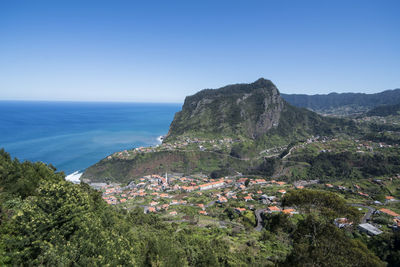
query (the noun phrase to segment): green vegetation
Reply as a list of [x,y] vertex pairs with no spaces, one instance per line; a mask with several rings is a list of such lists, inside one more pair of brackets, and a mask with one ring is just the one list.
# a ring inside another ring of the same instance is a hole
[[393,90],[389,90],[379,93],[374,94],[352,93],[333,93],[326,95],[308,95],[294,94],[290,95],[286,94],[282,94],[282,97],[291,104],[298,107],[302,107],[310,109],[323,114],[342,115],[360,114],[382,105],[394,105],[400,103],[400,89]]
[[400,173],[400,150],[398,149],[392,152],[386,151],[386,153],[372,154],[344,152],[339,153],[327,152],[314,155],[301,154],[292,157],[291,160],[301,162],[306,162],[308,164],[304,172],[295,174],[291,179],[318,179],[324,181],[347,180],[345,179],[351,180],[378,176],[395,174]]
[[257,150],[261,147],[265,148],[271,139],[280,138],[284,144],[304,139],[312,135],[331,135],[339,130],[342,132],[347,131],[354,131],[355,125],[350,121],[331,118],[325,118],[315,113],[302,108],[294,107],[283,100],[274,84],[270,80],[260,79],[250,84],[239,84],[231,85],[214,90],[204,90],[192,96],[187,97],[181,111],[176,114],[165,141],[170,142],[181,136],[210,138],[215,139],[227,137],[241,140],[240,148],[236,149],[239,155],[248,156],[250,151]]
[[[324,117],[306,109],[294,107],[283,100],[274,84],[263,78],[253,83],[232,85],[215,90],[205,90],[186,98],[182,111],[177,113],[164,142],[160,146],[117,152],[87,169],[82,177],[83,181],[132,184],[125,187],[120,184],[108,184],[101,188],[103,195],[85,184],[75,185],[64,180],[64,174],[42,163],[18,162],[2,150],[0,154],[0,265],[61,265],[194,266],[386,266],[400,265],[399,238],[393,218],[400,210],[400,169],[399,128],[391,114],[390,121],[365,117],[346,119]],[[341,96],[330,96],[331,108],[358,111],[370,107],[373,97],[362,97],[349,109]],[[355,227],[366,219],[380,228],[384,234],[368,238]],[[340,230],[334,223],[339,218],[348,223]],[[393,107],[387,107],[374,112],[392,113]],[[382,205],[392,210],[374,213]],[[386,96],[397,94],[398,90],[381,93]],[[165,173],[176,173],[166,178],[156,175]]]
[[336,218],[341,217],[347,217],[350,221],[357,222],[359,219],[360,215],[357,209],[346,204],[346,201],[335,194],[325,191],[311,190],[305,189],[303,190],[296,190],[288,193],[284,198],[282,202],[282,207],[289,206],[295,206],[306,214],[320,214],[328,222],[330,222]]
[[308,215],[304,220],[301,220],[293,234],[291,235],[293,239],[293,250],[286,260],[285,265],[290,266],[386,266],[383,262],[369,250],[365,244],[358,240],[352,239],[346,235],[347,234],[336,227],[331,223],[328,223],[321,219],[312,215]]
[[[107,205],[102,199],[99,192],[95,191],[85,184],[73,184],[64,180],[64,174],[55,172],[54,168],[41,163],[19,162],[1,149],[0,154],[0,197],[1,203],[0,238],[0,265],[79,265],[174,266],[306,266],[310,265],[349,266],[384,266],[383,259],[393,266],[399,263],[398,250],[398,234],[392,234],[366,239],[355,232],[349,232],[336,228],[331,222],[335,218],[343,215],[356,222],[360,216],[359,211],[346,204],[345,200],[334,193],[314,190],[290,190],[282,200],[282,206],[296,207],[302,213],[291,216],[282,213],[272,214],[264,214],[264,229],[259,232],[252,229],[256,224],[255,215],[250,209],[239,215],[232,207],[239,207],[244,204],[232,202],[230,206],[218,205],[208,211],[219,218],[232,221],[226,228],[218,228],[213,217],[198,217],[194,211],[191,216],[196,222],[164,222],[163,217],[156,214],[144,214],[140,207],[127,210]],[[201,196],[197,199],[199,203],[207,201],[206,196]],[[236,228],[237,221],[244,225],[244,229]],[[251,192],[261,190],[256,186]],[[268,188],[272,192],[278,189]],[[196,198],[194,192],[190,198]],[[194,209],[188,205],[186,209]]]
[[400,115],[400,104],[398,103],[399,104],[389,105],[385,105],[379,106],[371,110],[366,113],[367,116],[379,116],[383,117],[393,115]]
[[[55,173],[53,169],[41,163],[20,163],[16,160],[12,160],[8,154],[1,150],[0,155],[1,220],[0,231],[2,237],[0,241],[0,264],[5,265],[74,265],[95,266],[104,265],[145,266],[245,266],[249,264],[261,266],[271,264],[264,256],[257,253],[257,249],[245,244],[248,237],[218,228],[203,229],[164,223],[155,215],[145,215],[142,209],[135,209],[128,212],[107,205],[101,198],[100,193],[91,189],[85,184],[78,185],[64,181],[62,173]],[[29,187],[15,187],[19,184],[29,184]],[[256,243],[261,242],[255,237],[251,237]]]
[[[330,139],[337,137],[341,140],[355,138],[394,145],[400,142],[399,127],[394,125],[341,118],[324,117],[306,109],[293,106],[283,100],[274,84],[270,80],[260,79],[253,83],[229,85],[215,90],[207,89],[186,98],[182,110],[176,114],[166,138],[161,146],[137,151],[131,151],[118,155],[113,155],[88,168],[81,178],[90,181],[112,181],[126,183],[137,177],[156,173],[175,172],[187,174],[204,173],[213,177],[232,175],[239,172],[246,175],[283,176],[290,180],[303,179],[354,179],[376,175],[386,175],[398,172],[398,162],[395,158],[399,153],[391,155],[384,153],[360,155],[358,150],[347,151],[344,143],[342,151],[333,153],[319,153],[325,148],[312,147],[313,152],[297,153],[294,158],[290,154],[291,150],[295,152],[305,141],[319,137]],[[387,92],[383,95],[397,94],[398,90]],[[360,104],[370,103],[370,100],[361,100]],[[331,103],[340,104],[336,100]]]
[[192,151],[167,151],[148,153],[141,153],[128,160],[122,159],[105,159],[88,168],[85,172],[82,178],[94,181],[114,181],[122,183],[131,181],[133,179],[146,175],[156,173],[175,172],[187,174],[202,172],[209,174],[212,173],[216,176],[232,174],[234,170],[239,171],[243,171],[250,169],[257,168],[258,164],[262,163],[262,160],[258,160],[253,163],[224,154],[214,152]]

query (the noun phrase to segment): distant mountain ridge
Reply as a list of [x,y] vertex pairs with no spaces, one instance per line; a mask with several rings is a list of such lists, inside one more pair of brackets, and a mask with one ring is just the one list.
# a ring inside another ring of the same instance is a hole
[[366,112],[378,106],[385,105],[392,105],[400,103],[400,89],[395,89],[391,90],[387,90],[379,93],[372,94],[356,93],[331,93],[326,95],[286,94],[280,94],[284,99],[291,104],[298,107],[303,107],[319,113],[337,115],[348,115]]

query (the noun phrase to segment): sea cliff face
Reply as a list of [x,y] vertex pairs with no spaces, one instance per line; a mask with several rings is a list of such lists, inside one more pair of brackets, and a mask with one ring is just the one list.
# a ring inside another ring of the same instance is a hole
[[268,135],[276,135],[293,139],[293,136],[304,137],[311,135],[328,134],[332,133],[334,125],[337,121],[323,117],[306,109],[295,107],[287,103],[281,96],[276,86],[269,80],[261,78],[254,82],[249,84],[238,84],[230,85],[217,89],[206,89],[186,98],[181,111],[176,114],[172,123],[168,134],[166,138],[167,142],[183,136],[196,137],[206,137],[213,138],[230,137],[236,139],[259,140],[264,138]]
[[229,85],[215,90],[209,89],[203,90],[194,95],[187,97],[181,111],[176,114],[166,139],[172,139],[179,135],[208,135],[227,136],[236,138],[239,136],[255,139],[267,132],[272,128],[276,128],[279,124],[281,112],[285,109],[286,103],[280,96],[278,89],[271,81],[262,78],[253,83]]

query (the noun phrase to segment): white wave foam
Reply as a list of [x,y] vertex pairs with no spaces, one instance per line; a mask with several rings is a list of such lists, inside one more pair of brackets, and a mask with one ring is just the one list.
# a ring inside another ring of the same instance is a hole
[[161,144],[163,142],[164,136],[159,136],[157,139],[157,141]]
[[71,174],[67,175],[65,178],[65,180],[70,181],[74,183],[80,183],[80,178],[82,175],[83,174],[78,171],[76,171]]

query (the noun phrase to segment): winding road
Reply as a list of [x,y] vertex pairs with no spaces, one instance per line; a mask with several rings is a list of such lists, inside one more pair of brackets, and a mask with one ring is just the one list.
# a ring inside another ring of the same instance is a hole
[[255,211],[255,213],[257,221],[257,225],[254,229],[257,231],[261,231],[263,227],[261,213],[262,213],[266,210],[264,209],[259,209]]
[[361,222],[361,223],[365,223],[370,220],[370,219],[372,215],[375,211],[376,209],[372,207],[364,205],[365,204],[351,204],[351,206],[356,207],[360,207],[368,209],[368,212],[362,217]]

